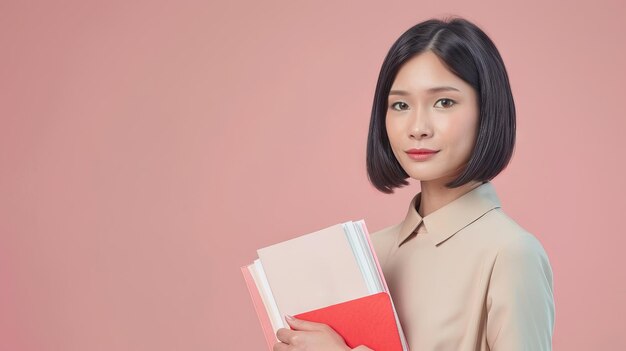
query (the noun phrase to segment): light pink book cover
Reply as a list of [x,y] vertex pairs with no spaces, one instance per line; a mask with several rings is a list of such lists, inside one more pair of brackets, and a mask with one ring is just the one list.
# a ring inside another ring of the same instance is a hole
[[274,344],[278,341],[262,298],[259,292],[253,277],[249,269],[250,266],[243,266],[241,269],[247,287],[253,302],[254,307],[260,322],[269,349],[271,350]]
[[366,296],[368,292],[362,274],[341,224],[333,226],[258,250],[258,254],[264,269],[273,294],[281,314],[295,314]]

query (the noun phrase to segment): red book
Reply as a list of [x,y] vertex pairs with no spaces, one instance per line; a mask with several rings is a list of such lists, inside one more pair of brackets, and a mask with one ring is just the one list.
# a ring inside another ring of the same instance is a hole
[[347,345],[352,348],[362,345],[366,346],[375,351],[399,351],[403,350],[389,294],[385,292],[375,294],[296,315],[293,317],[309,321],[327,324],[343,337]]

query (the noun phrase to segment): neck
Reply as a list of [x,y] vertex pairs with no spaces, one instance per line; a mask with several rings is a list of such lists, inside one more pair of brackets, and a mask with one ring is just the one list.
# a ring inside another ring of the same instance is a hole
[[480,181],[471,181],[457,188],[449,188],[444,185],[450,181],[448,178],[447,180],[421,181],[421,197],[418,210],[417,210],[420,216],[424,217],[453,201],[482,184]]

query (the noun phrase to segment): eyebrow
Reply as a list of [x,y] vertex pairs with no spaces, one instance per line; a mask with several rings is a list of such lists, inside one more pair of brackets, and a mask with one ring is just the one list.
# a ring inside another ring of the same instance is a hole
[[[441,86],[437,87],[433,87],[426,90],[426,92],[431,93],[435,93],[445,91],[455,91],[460,92],[460,90],[456,88],[449,86]],[[391,90],[388,95],[398,95],[405,96],[410,95],[410,93],[406,91],[402,90]]]

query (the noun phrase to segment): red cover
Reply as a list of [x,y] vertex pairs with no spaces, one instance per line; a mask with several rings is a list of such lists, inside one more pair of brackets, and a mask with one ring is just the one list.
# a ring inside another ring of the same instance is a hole
[[349,347],[354,348],[360,345],[364,345],[375,351],[403,351],[389,294],[385,292],[379,293],[318,309],[293,316],[308,321],[326,323],[342,336]]

